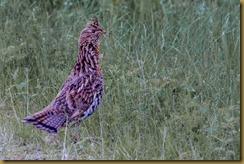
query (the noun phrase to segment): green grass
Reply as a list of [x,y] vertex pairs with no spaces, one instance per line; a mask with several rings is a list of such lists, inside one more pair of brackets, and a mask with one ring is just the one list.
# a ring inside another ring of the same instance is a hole
[[[25,1],[15,1],[1,0],[0,5],[0,137],[0,159],[93,159],[140,160],[149,159],[160,160],[183,159],[218,160],[222,159],[231,160],[240,160],[240,9],[239,0],[207,1],[185,1],[163,0],[159,1],[135,0],[130,1],[110,0],[91,1],[85,0],[80,2],[75,0]],[[78,130],[81,139],[76,143],[72,142],[72,128],[62,128],[58,134],[58,138],[51,144],[44,139],[48,134],[21,122],[22,118],[43,108],[55,97],[62,83],[70,72],[77,55],[77,41],[80,32],[91,16],[98,16],[102,27],[109,32],[101,38],[101,47],[100,51],[103,55],[101,63],[105,84],[105,93],[102,103],[94,114],[82,122]],[[204,11],[200,8],[204,2]]]

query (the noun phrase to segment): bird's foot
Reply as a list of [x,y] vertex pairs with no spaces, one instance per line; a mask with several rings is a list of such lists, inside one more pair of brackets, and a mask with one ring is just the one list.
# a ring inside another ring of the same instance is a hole
[[42,139],[46,142],[53,143],[57,143],[58,141],[58,135],[56,134],[49,134],[44,138]]

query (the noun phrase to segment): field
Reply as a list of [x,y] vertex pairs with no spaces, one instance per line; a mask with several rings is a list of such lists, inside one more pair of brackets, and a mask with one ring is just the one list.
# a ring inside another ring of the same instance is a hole
[[[1,0],[0,5],[0,152],[0,159],[17,159],[56,160],[63,159],[88,160],[92,159],[105,160],[229,160],[240,160],[240,2],[236,0],[204,0],[200,1],[164,0],[106,0],[92,1],[86,0],[80,1],[74,0],[24,1]],[[48,105],[56,95],[64,81],[70,72],[77,56],[77,40],[81,31],[89,19],[94,16],[98,18],[102,27],[108,31],[100,40],[101,66],[105,83],[105,94],[102,102],[97,111],[82,123],[75,131],[79,131],[79,140],[74,142],[73,130],[69,125],[59,131],[58,136],[50,143],[47,139],[47,133],[21,122],[24,117],[38,111]]]

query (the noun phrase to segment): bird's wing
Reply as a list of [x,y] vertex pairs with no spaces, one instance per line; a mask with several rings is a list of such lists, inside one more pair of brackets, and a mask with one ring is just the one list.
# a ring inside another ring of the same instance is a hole
[[71,120],[76,118],[77,117],[82,117],[83,119],[90,115],[98,105],[100,102],[103,92],[103,82],[101,77],[93,75],[84,75],[84,76],[73,79],[71,83],[66,88],[66,100],[68,107],[70,110],[69,115]]

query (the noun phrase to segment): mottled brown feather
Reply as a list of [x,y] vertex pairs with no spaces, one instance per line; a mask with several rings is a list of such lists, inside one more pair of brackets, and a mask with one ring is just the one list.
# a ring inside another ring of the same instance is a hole
[[70,122],[79,119],[84,119],[91,115],[94,111],[101,101],[104,90],[103,81],[102,75],[99,63],[99,39],[102,34],[105,34],[105,31],[101,29],[98,22],[96,18],[91,20],[81,32],[78,42],[78,56],[71,73],[66,80],[62,85],[60,90],[54,100],[46,107],[40,111],[34,114],[23,119],[22,122],[32,124],[38,128],[39,128],[50,133],[57,133],[58,129],[66,122]]

